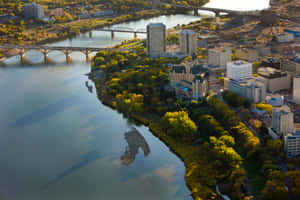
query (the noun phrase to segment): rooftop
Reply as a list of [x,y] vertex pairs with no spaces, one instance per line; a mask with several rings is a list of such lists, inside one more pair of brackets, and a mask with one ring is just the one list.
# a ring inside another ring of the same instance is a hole
[[249,62],[241,60],[236,60],[238,61],[229,62],[229,64],[233,64],[237,66],[242,66],[247,64],[251,64]]
[[277,78],[285,76],[287,76],[287,72],[283,72],[280,70],[274,68],[268,67],[264,68],[259,68],[258,70],[258,74],[263,77],[268,78]]
[[191,30],[188,30],[184,29],[186,30],[182,30],[181,29],[180,34],[189,34],[193,35],[196,34],[195,31]]
[[162,27],[166,26],[162,23],[151,23],[146,26],[148,27]]

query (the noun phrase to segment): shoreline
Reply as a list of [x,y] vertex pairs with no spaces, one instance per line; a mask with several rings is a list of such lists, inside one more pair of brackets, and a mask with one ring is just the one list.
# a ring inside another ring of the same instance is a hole
[[[118,112],[123,115],[123,117],[127,118],[134,121],[134,122],[142,124],[148,128],[152,135],[156,137],[168,147],[170,151],[178,157],[182,161],[185,168],[184,177],[185,183],[190,193],[189,195],[195,200],[199,200],[202,198],[197,195],[197,189],[202,189],[207,190],[207,188],[214,190],[217,186],[223,183],[218,181],[214,187],[210,187],[207,185],[202,185],[198,182],[196,183],[192,180],[193,166],[192,167],[193,162],[189,160],[188,155],[183,151],[186,147],[193,151],[189,154],[199,153],[203,152],[196,146],[192,146],[189,144],[182,142],[178,142],[173,138],[165,133],[160,126],[158,121],[154,118],[150,118],[149,116],[155,116],[160,118],[159,114],[153,113],[147,113],[141,114],[126,112],[120,110],[113,104],[114,98],[111,96],[105,96],[103,99],[101,96],[101,86],[98,88],[96,85],[100,79],[97,78],[91,78],[95,85],[96,90],[98,99],[100,100],[102,104]],[[215,191],[216,193],[215,200],[224,200],[224,198]],[[96,72],[94,70],[91,74]]]

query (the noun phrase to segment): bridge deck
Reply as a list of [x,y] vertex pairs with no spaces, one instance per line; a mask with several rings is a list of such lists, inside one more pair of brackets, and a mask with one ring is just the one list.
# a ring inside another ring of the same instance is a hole
[[131,33],[144,34],[148,33],[145,31],[137,31],[131,30],[133,31],[129,30],[125,30],[113,29],[95,29],[93,30],[100,31],[115,32]]
[[133,51],[130,49],[126,49],[108,48],[104,48],[86,47],[72,47],[54,46],[42,46],[44,45],[36,46],[30,45],[26,46],[14,45],[0,45],[0,49],[27,49],[44,50],[51,50],[68,51],[103,51],[101,50],[108,51]]

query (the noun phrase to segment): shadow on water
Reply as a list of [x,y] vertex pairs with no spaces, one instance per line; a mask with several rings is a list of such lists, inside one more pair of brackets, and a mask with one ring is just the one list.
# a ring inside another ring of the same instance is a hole
[[31,125],[35,123],[51,117],[58,113],[71,107],[80,101],[79,95],[71,95],[56,102],[47,106],[39,111],[33,112],[15,121],[14,123],[10,124],[10,126],[19,126],[17,127],[27,126]]

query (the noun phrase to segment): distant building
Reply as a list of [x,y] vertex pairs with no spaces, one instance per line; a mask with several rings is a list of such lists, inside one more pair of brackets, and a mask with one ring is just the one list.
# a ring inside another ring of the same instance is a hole
[[148,55],[153,56],[159,56],[160,54],[161,53],[166,52],[166,26],[162,23],[152,23],[147,25],[147,51]]
[[296,76],[300,75],[300,58],[296,57],[292,59],[283,59],[282,62],[282,71],[287,71],[292,73],[292,76]]
[[218,41],[218,37],[215,35],[200,35],[198,38],[197,42],[197,46],[201,48],[205,48],[214,47],[215,45]]
[[196,55],[197,53],[197,45],[196,40],[197,40],[195,31],[191,30],[182,30],[180,33],[180,51],[188,55]]
[[175,91],[178,98],[182,98],[193,99],[197,100],[202,97],[207,95],[208,91],[208,73],[207,69],[205,69],[200,65],[193,65],[191,68],[189,65],[185,65],[179,64],[181,65],[173,65],[170,67],[169,74],[169,78],[171,87],[174,88]]
[[102,10],[104,11],[95,12],[93,13],[93,17],[109,16],[114,15],[114,11],[112,10]]
[[269,129],[269,133],[270,135],[273,139],[277,139],[281,137],[279,136],[285,136],[292,132],[294,129],[294,116],[290,109],[287,105],[284,105],[284,106],[277,108],[273,108],[272,113],[272,128]]
[[61,16],[59,17],[64,16],[64,12],[63,8],[56,8],[51,10],[50,9],[50,14],[48,15],[53,16]]
[[237,59],[246,60],[252,62],[258,60],[259,56],[259,52],[257,50],[250,48],[239,48],[241,49],[236,49],[235,52],[235,56]]
[[250,101],[255,102],[260,102],[265,100],[266,94],[266,90],[264,82],[260,79],[259,78],[255,78],[239,80],[239,81],[227,78],[225,79],[224,88],[241,96],[243,96],[249,99]]
[[232,53],[231,48],[216,48],[214,49],[209,49],[208,54],[208,64],[210,65],[214,65],[218,66],[222,69],[225,69],[226,67],[227,62],[231,62],[232,58]]
[[89,19],[91,17],[89,13],[86,11],[83,12],[79,15],[80,19]]
[[259,68],[258,73],[258,75],[264,79],[266,84],[267,91],[273,93],[282,90],[287,90],[291,89],[292,80],[291,75],[289,72],[283,72],[280,70],[273,68],[268,67],[266,68]]
[[293,81],[293,100],[298,104],[300,104],[300,77],[295,77]]
[[294,41],[294,35],[290,33],[285,32],[281,34],[276,36],[276,40],[281,43],[290,42]]
[[34,3],[30,4],[25,4],[24,7],[24,14],[25,18],[29,18],[32,17],[38,19],[42,19],[44,16],[44,7],[42,5]]
[[0,23],[4,23],[9,21],[10,20],[16,19],[18,17],[14,16],[13,16],[9,14],[2,14],[4,15],[0,15]]
[[274,107],[279,107],[283,106],[284,102],[284,97],[279,95],[274,95],[272,96],[267,96],[266,99],[266,103],[272,105]]
[[298,130],[290,133],[285,136],[284,137],[284,149],[288,157],[294,157],[300,155],[300,131]]
[[240,61],[228,62],[227,65],[227,76],[229,79],[238,80],[247,79],[252,78],[252,63],[247,63],[249,62],[238,60]]

